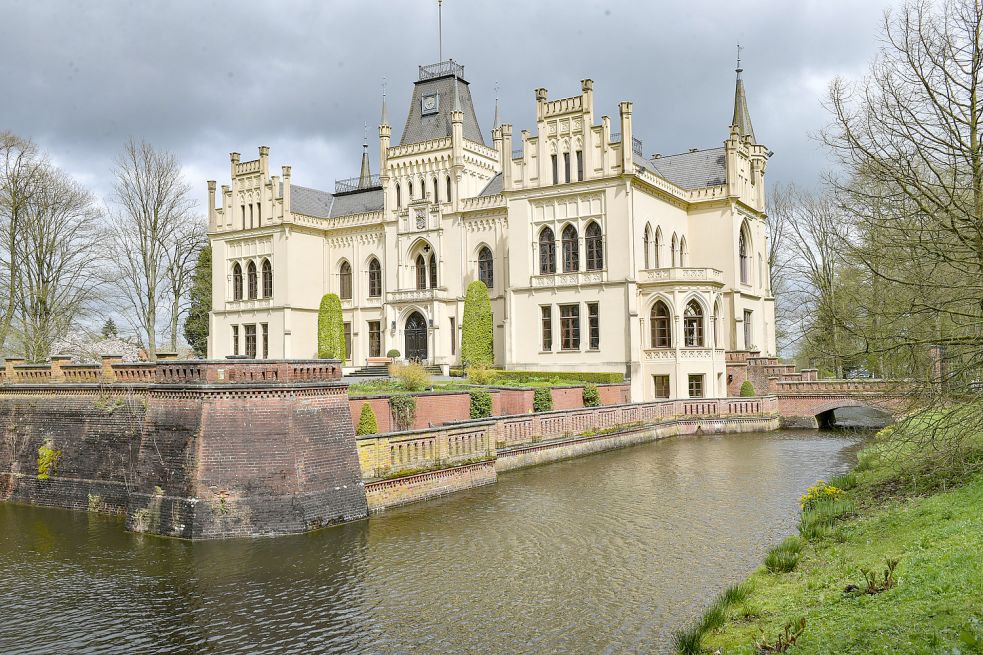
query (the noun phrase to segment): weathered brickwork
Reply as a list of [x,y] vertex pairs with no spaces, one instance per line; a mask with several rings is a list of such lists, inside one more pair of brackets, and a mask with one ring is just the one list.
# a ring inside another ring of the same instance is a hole
[[388,508],[429,499],[455,492],[495,483],[497,479],[495,461],[487,461],[454,468],[424,473],[391,480],[378,481],[365,484],[369,510],[373,512]]

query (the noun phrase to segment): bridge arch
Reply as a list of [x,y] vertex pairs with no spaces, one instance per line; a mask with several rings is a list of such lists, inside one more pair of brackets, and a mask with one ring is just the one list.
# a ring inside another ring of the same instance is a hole
[[897,408],[897,399],[884,397],[870,398],[844,395],[833,397],[826,396],[818,398],[802,395],[800,396],[784,396],[779,398],[779,410],[785,425],[789,427],[822,428],[830,428],[835,426],[836,420],[835,411],[848,408],[858,408],[875,411],[890,420]]

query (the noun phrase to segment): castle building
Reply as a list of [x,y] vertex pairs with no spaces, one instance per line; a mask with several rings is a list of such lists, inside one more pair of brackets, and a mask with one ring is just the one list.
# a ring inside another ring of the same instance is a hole
[[497,106],[489,145],[479,127],[463,66],[451,60],[420,68],[399,142],[395,143],[384,100],[379,129],[379,175],[371,175],[366,144],[359,177],[335,182],[334,193],[293,184],[289,165],[271,176],[268,147],[259,147],[259,159],[245,161],[231,153],[231,185],[222,185],[216,208],[216,183],[209,181],[209,235],[213,250],[213,309],[210,319],[209,357],[306,358],[317,354],[317,313],[323,295],[336,292],[342,300],[349,366],[359,366],[394,349],[403,357],[441,365],[460,365],[461,326],[466,286],[481,279],[491,292],[496,366],[528,370],[622,371],[631,379],[633,400],[725,396],[727,354],[745,350],[775,355],[774,303],[769,283],[764,177],[769,151],[755,139],[739,68],[732,119],[720,146],[668,156],[644,156],[641,140],[634,138],[632,102],[619,102],[617,117],[595,117],[592,80],[582,81],[580,94],[550,101],[545,88],[535,90],[536,126],[514,135],[512,125],[499,123]]

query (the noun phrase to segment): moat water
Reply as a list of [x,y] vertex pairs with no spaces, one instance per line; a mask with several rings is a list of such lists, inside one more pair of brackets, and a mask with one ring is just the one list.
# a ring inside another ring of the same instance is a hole
[[762,434],[678,438],[501,475],[498,484],[376,515],[371,520],[293,537],[194,543],[125,533],[120,519],[65,511],[0,504],[0,654],[258,653],[499,654],[668,652],[671,632],[689,622],[714,595],[755,568],[770,547],[795,529],[798,496],[810,482],[848,469],[862,440],[843,432],[781,431]]

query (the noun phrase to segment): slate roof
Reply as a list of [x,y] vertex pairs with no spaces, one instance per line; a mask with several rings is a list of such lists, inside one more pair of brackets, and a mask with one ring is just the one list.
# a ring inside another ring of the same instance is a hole
[[[451,121],[450,116],[454,103],[455,85],[461,109],[464,115],[463,132],[464,139],[485,145],[481,130],[478,124],[468,84],[464,79],[453,75],[447,75],[430,79],[421,80],[414,83],[414,89],[405,126],[401,138],[400,145],[412,144],[450,136],[451,132]],[[438,110],[435,114],[422,115],[422,97],[438,93]]]
[[297,185],[291,183],[291,211],[316,218],[332,218],[365,212],[382,211],[384,204],[384,196],[381,188],[377,188],[337,195],[326,192]]
[[726,184],[725,149],[721,147],[660,157],[648,160],[636,155],[634,159],[635,163],[651,171],[669,181],[687,190]]
[[479,194],[479,196],[491,196],[500,194],[503,189],[503,178],[502,173],[498,173],[492,178],[486,186]]

